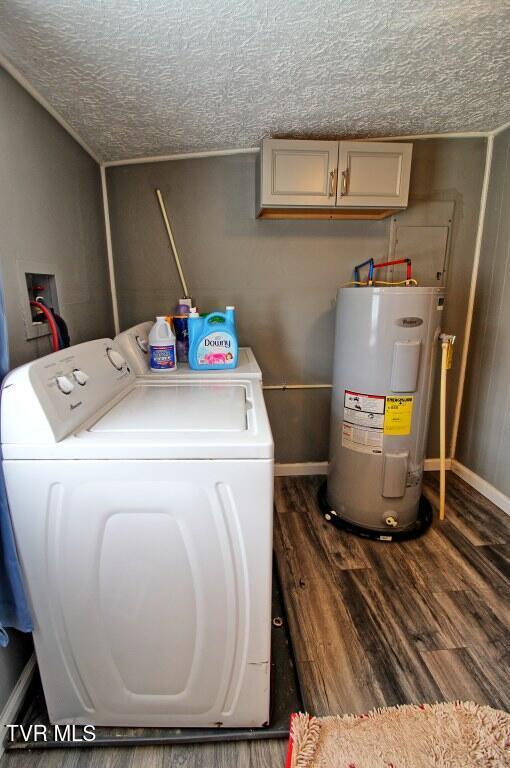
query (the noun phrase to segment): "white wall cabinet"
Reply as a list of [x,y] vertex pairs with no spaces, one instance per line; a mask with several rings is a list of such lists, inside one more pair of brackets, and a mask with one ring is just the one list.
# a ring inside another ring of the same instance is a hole
[[277,217],[278,211],[298,216],[300,208],[309,212],[323,210],[326,218],[341,217],[344,210],[346,217],[356,209],[360,218],[370,218],[370,208],[374,211],[373,218],[381,218],[383,211],[406,208],[408,199],[412,152],[412,144],[396,142],[330,141],[281,139],[264,139],[262,146],[260,162],[259,216]]
[[336,203],[336,183],[338,164],[338,141],[290,140],[267,139],[263,141],[262,156],[262,204],[270,206],[323,206],[334,207]]
[[337,187],[337,205],[345,207],[387,207],[402,208],[407,207],[411,166],[412,144],[401,143],[341,141],[339,145],[339,157],[338,161],[339,179]]

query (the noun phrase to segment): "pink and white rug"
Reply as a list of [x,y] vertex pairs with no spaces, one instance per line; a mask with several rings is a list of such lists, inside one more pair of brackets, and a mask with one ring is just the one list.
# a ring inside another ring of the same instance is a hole
[[510,714],[487,706],[480,706],[470,702],[455,702],[420,706],[408,705],[374,710],[365,715],[358,716],[348,715],[317,718],[301,713],[292,716],[286,768],[510,768]]

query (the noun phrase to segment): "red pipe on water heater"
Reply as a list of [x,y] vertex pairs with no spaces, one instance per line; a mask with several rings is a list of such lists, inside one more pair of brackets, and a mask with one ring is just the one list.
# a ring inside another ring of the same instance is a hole
[[404,258],[404,259],[395,260],[384,262],[379,263],[373,265],[373,269],[380,268],[406,263],[407,267],[406,274],[406,279],[411,281],[412,277],[412,272],[411,259]]

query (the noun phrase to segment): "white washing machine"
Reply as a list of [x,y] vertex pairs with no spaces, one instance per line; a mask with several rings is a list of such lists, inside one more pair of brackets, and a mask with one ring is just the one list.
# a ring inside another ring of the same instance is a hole
[[230,380],[242,378],[262,381],[262,372],[250,347],[239,347],[238,365],[235,369],[219,370],[208,370],[204,371],[191,369],[187,363],[178,363],[177,368],[171,371],[154,372],[150,370],[148,348],[148,336],[154,322],[146,321],[124,331],[115,337],[115,342],[127,360],[137,376],[157,377],[167,380],[171,380],[175,378],[190,378],[223,379]]
[[102,339],[63,350],[14,370],[4,379],[1,407],[3,464],[15,535],[35,627],[34,640],[51,722],[123,726],[262,726],[269,718],[273,456],[273,442],[259,382],[240,378],[234,381],[138,380],[112,340]]

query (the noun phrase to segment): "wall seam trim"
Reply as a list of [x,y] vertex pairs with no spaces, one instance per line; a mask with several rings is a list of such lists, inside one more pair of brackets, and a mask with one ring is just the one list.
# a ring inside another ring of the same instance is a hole
[[119,160],[104,161],[103,165],[106,167],[114,167],[130,165],[142,164],[204,158],[229,156],[247,154],[257,154],[261,151],[259,147],[253,147],[249,148],[241,148],[201,151],[185,153],[178,153],[166,155],[159,155],[136,158],[130,158]]
[[109,275],[110,290],[112,303],[112,310],[115,334],[116,335],[120,333],[120,329],[117,292],[116,287],[114,263],[109,206],[105,166],[101,162],[100,167],[101,186],[103,203],[103,210],[106,240],[108,269]]
[[462,404],[464,393],[468,355],[474,310],[476,292],[485,220],[486,209],[491,171],[494,139],[494,135],[488,135],[485,164],[482,187],[473,265],[472,270],[465,329],[464,340],[462,349],[459,379],[450,446],[450,458],[455,459]]
[[[115,160],[105,160],[102,164],[106,167],[116,167],[140,164],[175,161],[180,160],[227,156],[246,154],[260,154],[260,147],[251,147],[249,148],[239,148],[201,151],[193,152],[130,158]],[[432,139],[456,139],[479,138],[487,138],[492,134],[486,130],[478,132],[468,132],[429,134],[403,135],[399,136],[367,137],[351,139],[364,142],[371,141],[381,142],[388,141],[423,140]]]
[[489,133],[489,135],[495,136],[503,132],[507,129],[510,128],[510,121],[508,121],[500,126]]

